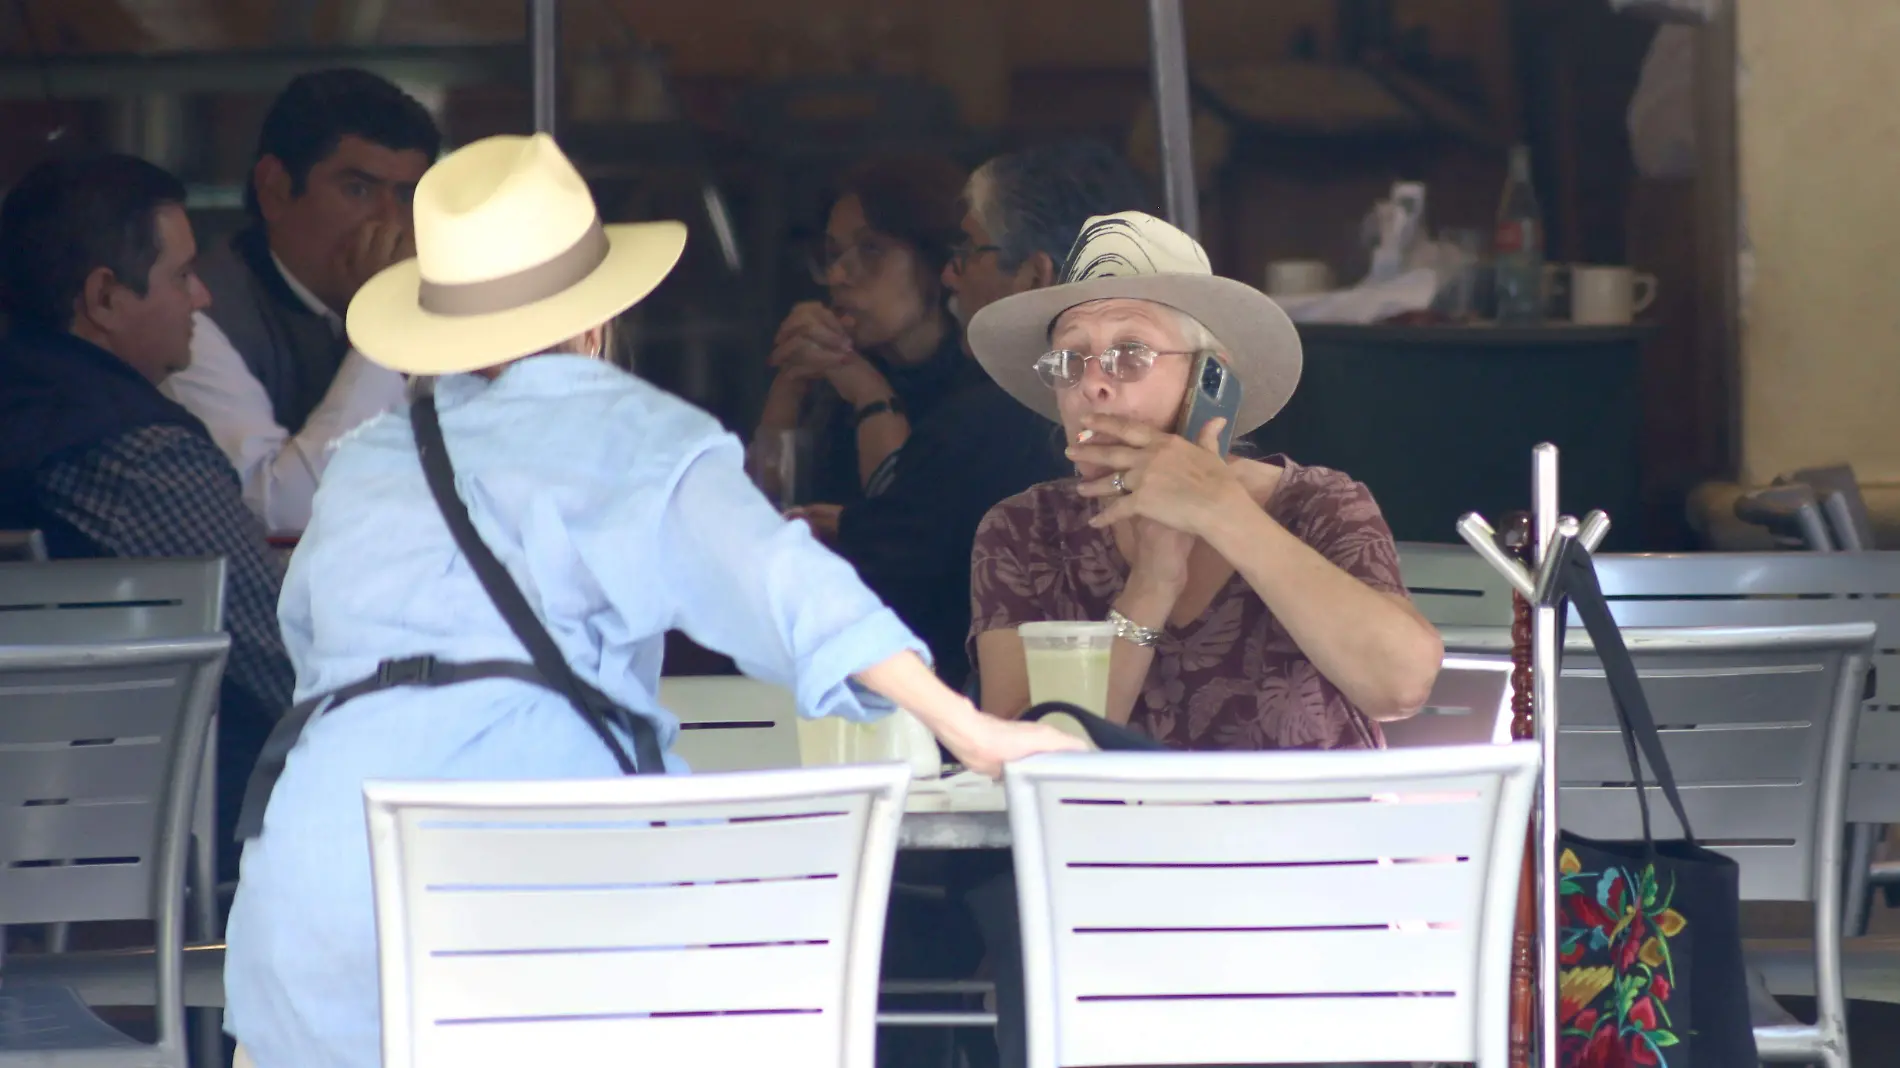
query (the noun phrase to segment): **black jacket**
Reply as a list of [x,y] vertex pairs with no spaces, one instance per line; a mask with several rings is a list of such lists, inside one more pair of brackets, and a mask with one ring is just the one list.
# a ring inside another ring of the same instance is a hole
[[155,425],[179,425],[209,437],[202,424],[126,363],[110,353],[71,334],[15,326],[0,343],[0,529],[41,529],[46,536],[49,554],[57,558],[112,555],[39,505],[35,476],[48,463],[84,452],[114,437]]
[[971,621],[970,568],[975,532],[991,507],[1033,485],[1071,474],[1056,426],[1015,401],[978,369],[978,373],[912,425],[912,433],[898,456],[890,485],[879,495],[846,506],[842,512],[837,550],[856,567],[862,579],[931,648],[939,676],[953,689],[966,689],[970,668],[965,645]]

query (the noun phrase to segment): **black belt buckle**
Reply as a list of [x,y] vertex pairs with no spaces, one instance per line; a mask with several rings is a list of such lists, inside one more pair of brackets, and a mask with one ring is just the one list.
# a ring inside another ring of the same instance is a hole
[[426,684],[432,681],[437,664],[437,659],[430,654],[400,659],[387,659],[379,662],[376,677],[379,686]]

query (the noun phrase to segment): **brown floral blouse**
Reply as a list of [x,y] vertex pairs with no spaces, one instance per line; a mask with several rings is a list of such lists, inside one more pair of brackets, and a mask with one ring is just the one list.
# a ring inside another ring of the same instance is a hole
[[[1235,573],[1200,618],[1182,626],[1168,626],[1156,645],[1153,665],[1131,715],[1131,725],[1180,749],[1249,750],[1292,748],[1382,748],[1380,728],[1319,673],[1244,578]],[[973,551],[971,658],[975,661],[975,634],[1039,620],[1102,620],[1123,589],[1129,568],[1110,532],[1087,525],[1100,504],[1075,494],[1075,479],[1040,484],[993,507],[978,530]],[[1376,590],[1404,594],[1393,536],[1367,487],[1339,471],[1300,465],[1278,455],[1265,460],[1285,470],[1266,510],[1277,522],[1336,565]]]

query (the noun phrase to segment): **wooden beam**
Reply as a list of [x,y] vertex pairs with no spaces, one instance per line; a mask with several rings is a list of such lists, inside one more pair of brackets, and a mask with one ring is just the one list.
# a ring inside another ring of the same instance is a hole
[[504,45],[305,49],[297,50],[58,55],[39,65],[24,56],[0,61],[0,99],[41,98],[84,100],[147,92],[200,93],[254,92],[275,93],[297,74],[338,66],[352,66],[374,71],[396,82],[448,86],[477,85],[526,85],[527,73],[526,52],[517,42]]

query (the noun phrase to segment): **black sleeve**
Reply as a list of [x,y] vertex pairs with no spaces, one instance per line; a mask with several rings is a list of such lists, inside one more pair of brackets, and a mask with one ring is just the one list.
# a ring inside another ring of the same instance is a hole
[[976,531],[987,511],[1001,500],[1066,473],[1055,428],[986,381],[945,402],[916,426],[897,458],[888,487],[879,495],[845,507],[840,520],[838,551],[855,566],[864,582],[931,647],[941,677],[953,687],[962,687],[969,671],[965,643],[969,626],[970,557]]

